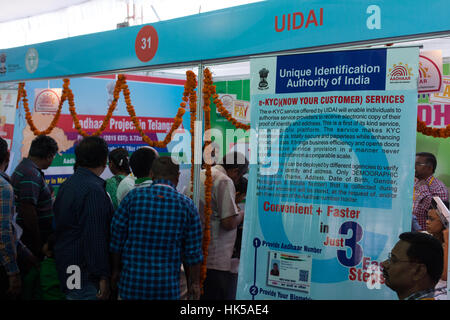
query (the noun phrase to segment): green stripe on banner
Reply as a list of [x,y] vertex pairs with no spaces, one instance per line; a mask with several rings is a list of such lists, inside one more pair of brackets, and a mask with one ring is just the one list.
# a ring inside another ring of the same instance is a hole
[[52,166],[73,166],[75,163],[75,154],[67,154],[59,155],[57,154],[54,159],[52,163]]

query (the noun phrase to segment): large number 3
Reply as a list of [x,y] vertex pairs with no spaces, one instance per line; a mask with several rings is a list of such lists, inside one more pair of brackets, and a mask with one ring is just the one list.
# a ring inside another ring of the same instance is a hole
[[361,226],[357,223],[352,221],[347,221],[340,226],[339,233],[343,235],[348,235],[348,231],[351,230],[352,234],[351,238],[345,239],[345,246],[351,249],[351,253],[350,257],[347,257],[347,250],[337,250],[337,255],[339,262],[343,265],[347,267],[352,267],[357,265],[361,262],[363,255],[363,249],[358,243],[362,238],[363,234],[363,230]]

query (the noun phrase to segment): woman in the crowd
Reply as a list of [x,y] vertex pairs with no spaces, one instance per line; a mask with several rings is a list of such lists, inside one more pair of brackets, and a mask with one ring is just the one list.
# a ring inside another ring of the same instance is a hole
[[119,184],[126,176],[130,174],[129,160],[128,155],[128,151],[123,148],[116,148],[109,153],[109,168],[114,176],[106,180],[106,190],[109,194],[111,198],[113,204],[114,210],[118,208],[117,192],[117,188]]
[[[448,256],[448,244],[449,236],[448,231],[449,223],[448,216],[444,213],[439,210],[435,200],[433,198],[430,208],[428,212],[428,216],[426,222],[426,231],[432,235],[436,238],[441,242],[443,246],[444,256],[444,266],[442,275],[440,280],[435,288],[435,300],[447,300],[447,276],[448,262],[447,264]],[[448,201],[443,201],[445,206],[448,208],[449,204]]]

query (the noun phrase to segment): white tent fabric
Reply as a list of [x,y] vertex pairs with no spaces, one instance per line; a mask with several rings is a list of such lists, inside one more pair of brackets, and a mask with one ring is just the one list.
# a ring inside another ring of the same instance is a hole
[[[195,14],[261,1],[261,0],[145,0],[90,0],[58,10],[15,20],[9,20],[4,15],[0,23],[0,49],[4,49],[60,39],[80,35],[116,29],[118,23],[128,22],[130,26],[172,19],[179,17]],[[16,5],[13,0],[1,0],[1,7],[17,6],[17,8],[10,8],[11,15],[15,14],[19,16],[20,12],[24,2],[31,2],[36,0],[25,1],[21,0]]]

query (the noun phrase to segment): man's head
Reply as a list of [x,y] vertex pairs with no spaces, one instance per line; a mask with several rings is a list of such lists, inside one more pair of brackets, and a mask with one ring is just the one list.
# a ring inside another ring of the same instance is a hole
[[151,171],[152,165],[154,161],[158,156],[158,154],[156,150],[152,148],[148,147],[142,147],[137,150],[131,155],[130,160],[130,166],[134,175],[138,178],[142,178],[151,177]]
[[433,288],[440,279],[443,269],[443,251],[442,244],[435,238],[429,234],[418,232],[406,232],[399,235],[400,240],[396,244],[392,250],[389,258],[382,263],[383,269],[383,273],[387,286],[396,292],[401,300],[412,294],[421,290]]
[[426,152],[421,152],[416,154],[415,167],[415,177],[419,179],[420,180],[426,179],[432,175],[433,175],[437,166],[437,161],[434,155],[430,153]]
[[235,151],[226,154],[223,158],[221,164],[226,171],[228,176],[233,180],[234,184],[237,184],[243,175],[248,172],[249,163],[246,157],[242,153]]
[[248,179],[242,176],[239,180],[239,181],[235,186],[236,196],[236,200],[235,198],[236,203],[240,203],[243,202],[246,197],[247,192],[248,180]]
[[39,161],[40,165],[38,166],[42,169],[47,169],[51,164],[58,150],[58,146],[56,142],[52,137],[44,135],[40,135],[35,138],[32,142],[30,147],[28,156],[35,159]]
[[106,142],[103,138],[96,136],[84,137],[76,146],[75,149],[76,162],[78,167],[82,167],[92,169],[101,168],[101,167],[105,168],[106,166],[108,154],[108,146]]
[[0,170],[2,171],[6,171],[7,168],[9,163],[10,154],[8,150],[8,145],[6,141],[2,138],[0,136]]
[[160,179],[169,180],[174,183],[175,187],[178,183],[179,173],[179,165],[173,161],[171,157],[165,156],[164,157],[160,157],[154,160],[151,170],[153,175],[153,179],[156,180]]

